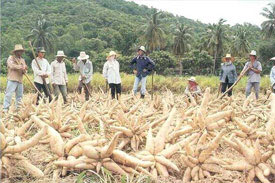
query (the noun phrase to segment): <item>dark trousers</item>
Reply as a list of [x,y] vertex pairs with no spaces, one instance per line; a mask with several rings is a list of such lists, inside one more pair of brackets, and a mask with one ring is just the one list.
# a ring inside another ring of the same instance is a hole
[[[226,88],[230,88],[233,84],[234,83],[230,83],[226,82],[227,83],[222,83],[221,92],[223,93],[228,89]],[[232,88],[229,92],[228,90],[228,96],[231,96],[232,94]]]
[[90,82],[88,83],[86,83],[86,85],[81,81],[79,81],[79,84],[77,90],[77,91],[80,95],[82,91],[82,88],[84,88],[85,96],[85,100],[88,101],[89,99],[89,91],[87,90],[90,90]]
[[[41,92],[43,89],[44,95],[45,93],[46,98],[49,98],[49,102],[51,102],[50,93],[49,94],[44,84],[39,84],[41,83],[34,82],[35,85],[37,89]],[[36,104],[38,105],[39,101],[41,96],[39,95],[37,96],[37,100]],[[50,90],[50,86],[51,85],[47,84],[48,89]]]
[[118,93],[120,96],[121,92],[121,84],[119,83],[120,84],[109,83],[109,86],[111,90],[111,95],[113,100],[114,99],[116,95],[117,99],[118,99]]

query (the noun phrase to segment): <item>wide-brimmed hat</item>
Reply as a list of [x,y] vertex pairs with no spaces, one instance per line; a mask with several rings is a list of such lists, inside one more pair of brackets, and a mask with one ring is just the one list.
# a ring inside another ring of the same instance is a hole
[[12,50],[13,53],[17,51],[25,51],[25,50],[21,44],[16,44],[13,51]]
[[252,50],[249,55],[252,56],[256,56],[257,55],[255,50]]
[[143,50],[141,51],[146,52],[146,50],[144,46],[139,46],[141,47],[137,50]]
[[44,48],[45,47],[38,47],[37,50],[37,54],[38,52],[45,53],[46,52]]
[[57,57],[66,57],[66,56],[62,50],[58,51],[57,52],[56,58]]
[[226,54],[226,56],[222,58],[222,61],[225,62],[227,58],[231,58],[230,59],[232,62],[236,59],[230,55],[232,54]]
[[196,80],[196,78],[195,77],[191,77],[187,80],[190,81],[197,83]]
[[109,57],[113,56],[117,56],[117,53],[114,51],[110,51],[107,57],[108,60],[109,58]]
[[78,58],[76,59],[81,60],[85,60],[89,58],[89,54],[88,56],[83,50],[81,53],[80,51],[80,54]]
[[275,57],[273,57],[269,60],[274,61],[275,61]]

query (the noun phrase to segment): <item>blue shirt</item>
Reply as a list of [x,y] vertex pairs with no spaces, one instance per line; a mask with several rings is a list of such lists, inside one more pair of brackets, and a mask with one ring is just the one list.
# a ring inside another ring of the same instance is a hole
[[[131,62],[131,66],[133,70],[134,69],[138,71],[137,72],[136,76],[139,77],[145,77],[149,74],[151,73],[155,66],[155,64],[149,57],[145,56],[136,56],[138,57],[133,58]],[[142,70],[146,69],[146,71],[145,72]]]

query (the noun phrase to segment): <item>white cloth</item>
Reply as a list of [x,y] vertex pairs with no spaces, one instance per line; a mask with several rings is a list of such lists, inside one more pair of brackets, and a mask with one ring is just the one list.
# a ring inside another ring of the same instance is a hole
[[271,87],[272,85],[274,90],[275,88],[275,66],[273,66],[270,73],[270,77]]
[[85,76],[86,77],[85,82],[85,83],[89,83],[92,79],[93,70],[93,66],[91,61],[87,59],[87,61],[85,63],[81,60],[80,60],[76,63],[74,63],[74,70],[78,71],[80,72],[79,81],[83,80],[82,79],[81,76]]
[[201,89],[198,84],[196,87],[196,90],[195,91],[191,91],[191,88],[190,90],[189,85],[187,85],[185,91],[184,92],[187,96],[188,93],[195,94],[201,94]]
[[34,58],[32,61],[32,69],[34,73],[34,82],[36,82],[42,84],[43,84],[43,81],[41,75],[48,75],[48,78],[45,79],[47,84],[49,84],[49,78],[51,74],[51,68],[48,61],[44,58],[41,59],[37,57],[37,61],[40,66],[41,70],[39,68]]
[[112,83],[117,84],[121,83],[121,79],[119,71],[119,62],[116,60],[111,60],[113,61],[109,61],[105,62],[103,69],[103,75],[105,79],[107,79],[109,84]]
[[67,81],[68,83],[68,78],[66,70],[65,64],[62,60],[62,62],[57,62],[59,61],[55,60],[51,63],[51,72],[52,70],[51,77],[51,83],[53,84],[62,85],[66,85]]

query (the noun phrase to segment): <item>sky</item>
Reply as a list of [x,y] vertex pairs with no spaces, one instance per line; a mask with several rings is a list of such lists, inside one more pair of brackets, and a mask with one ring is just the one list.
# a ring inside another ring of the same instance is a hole
[[220,18],[226,19],[228,24],[233,25],[238,23],[242,24],[246,22],[260,26],[262,22],[266,20],[261,14],[263,7],[268,7],[267,5],[272,2],[275,3],[275,0],[127,0],[130,1],[134,1],[135,3],[145,5],[149,7],[153,7],[158,9],[172,13],[175,15],[183,16],[190,19],[202,21],[200,22],[205,23],[217,23]]

